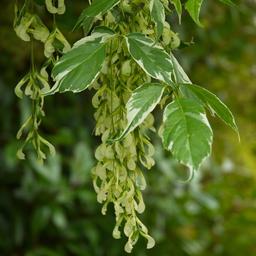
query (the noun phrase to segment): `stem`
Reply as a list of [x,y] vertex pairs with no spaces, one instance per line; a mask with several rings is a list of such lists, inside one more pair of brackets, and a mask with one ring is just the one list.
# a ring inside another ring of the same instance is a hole
[[35,62],[34,58],[35,60],[34,55],[34,40],[35,39],[31,38],[31,45],[30,49],[31,47],[31,52],[30,57],[31,61],[30,66],[31,64],[31,69],[32,75],[35,71]]
[[[54,12],[53,17],[53,29],[55,29],[57,25],[56,24],[56,15]],[[53,5],[56,6],[56,0],[53,0]]]
[[[34,39],[35,38],[31,37],[31,50],[30,57],[31,61],[30,66],[31,64],[31,69],[32,75],[35,71],[35,67],[34,56]],[[33,0],[30,0],[30,8],[32,13],[34,13],[34,4]]]

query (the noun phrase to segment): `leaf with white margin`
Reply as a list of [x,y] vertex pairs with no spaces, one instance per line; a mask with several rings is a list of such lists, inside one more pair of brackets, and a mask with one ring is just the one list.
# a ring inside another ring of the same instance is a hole
[[175,82],[179,84],[180,83],[191,83],[191,81],[179,63],[172,53],[170,53],[170,57],[172,61],[174,69],[173,73],[174,79]]
[[165,88],[162,84],[156,83],[146,83],[134,90],[129,100],[126,105],[127,113],[127,117],[128,123],[125,129],[120,136],[114,141],[119,140],[120,140],[126,136],[127,134],[131,132],[137,127],[145,120],[149,113],[153,111],[156,106],[160,101],[162,97]]
[[[170,55],[170,56],[173,62],[174,70],[173,74],[176,85],[179,86],[182,84],[192,84],[192,83],[188,76],[183,69],[177,60],[171,52]],[[182,93],[185,97],[193,99],[197,101],[200,101],[200,99],[193,93],[184,86],[181,86],[180,89]]]
[[206,89],[199,86],[193,84],[176,59],[171,53],[170,55],[171,57],[173,62],[174,68],[174,73],[175,81],[179,86],[180,84],[180,89],[181,91],[186,97],[198,100],[202,102],[209,108],[211,112],[215,113],[221,120],[229,126],[237,133],[239,138],[239,133],[237,125],[235,121],[235,119],[232,113],[229,109],[217,96]]
[[235,119],[232,113],[226,105],[214,94],[206,89],[196,85],[192,84],[191,85],[187,84],[181,84],[182,87],[186,87],[186,89],[190,91],[194,94],[214,113],[226,124],[232,128],[238,135],[239,137],[239,133],[237,125],[235,121]]
[[78,27],[78,26],[82,26],[84,24],[91,23],[93,22],[94,17],[105,14],[106,12],[110,10],[120,2],[120,0],[94,0],[90,6],[84,9],[79,18],[74,28],[74,29]]
[[182,8],[182,5],[180,0],[171,0],[171,2],[174,6],[179,18],[179,23],[181,23]]
[[206,157],[210,155],[213,135],[203,107],[197,102],[195,100],[183,98],[177,98],[165,108],[163,119],[164,124],[162,138],[163,144],[167,149],[171,151],[175,159],[188,167],[193,175],[195,170],[198,170],[201,164]]
[[97,78],[102,68],[103,63],[105,59],[106,53],[106,45],[107,41],[115,35],[113,31],[107,28],[103,27],[98,27],[92,35],[84,38],[75,43],[70,51],[63,55],[55,65],[52,71],[52,76],[56,83],[51,89],[51,90],[45,93],[45,95],[49,95],[58,92],[64,92],[71,91],[75,93],[80,92],[84,90],[90,86]]
[[172,84],[173,64],[171,59],[169,55],[163,48],[158,45],[156,45],[154,41],[143,34],[139,33],[130,33],[125,38],[128,50],[132,57],[143,70],[150,76],[156,79],[164,82],[171,85]]
[[150,3],[150,10],[151,16],[156,24],[157,30],[157,38],[158,38],[162,35],[164,27],[165,19],[165,12],[164,7],[161,1],[159,0],[151,0]]
[[201,22],[200,22],[199,18],[201,7],[203,0],[188,0],[185,5],[185,8],[188,12],[197,25],[202,26]]

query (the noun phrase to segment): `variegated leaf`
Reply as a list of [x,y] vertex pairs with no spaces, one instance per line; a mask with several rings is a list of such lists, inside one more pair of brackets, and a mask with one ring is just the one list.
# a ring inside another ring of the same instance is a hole
[[168,53],[161,47],[155,44],[153,40],[140,33],[132,33],[126,36],[126,41],[128,49],[130,53],[133,58],[142,69],[150,76],[156,79],[164,82],[171,85],[172,84],[173,64],[171,59]]
[[55,84],[50,91],[46,92],[45,95],[52,94],[58,92],[64,92],[71,91],[75,93],[82,91],[89,87],[97,77],[101,70],[105,57],[106,44],[107,40],[115,35],[112,30],[102,27],[100,27],[90,36],[84,38],[75,43],[71,50],[66,53],[55,65],[52,72],[52,76],[56,83]]
[[106,12],[110,10],[120,2],[120,0],[94,0],[90,6],[84,9],[84,10],[81,14],[75,26],[75,28],[84,25],[82,24],[86,24],[87,27],[90,24],[87,24],[93,22],[93,18],[97,16],[105,14]]
[[171,58],[173,62],[174,70],[173,74],[175,83],[178,86],[180,86],[180,91],[182,92],[185,97],[200,101],[200,99],[193,93],[184,86],[181,86],[179,85],[186,84],[192,84],[192,83],[188,76],[183,69],[177,60],[171,52],[170,54]]
[[171,0],[171,2],[174,6],[179,18],[179,23],[181,23],[182,8],[182,5],[180,0]]
[[128,122],[127,126],[120,136],[120,137],[115,140],[119,140],[126,136],[127,134],[131,132],[143,122],[150,112],[152,112],[161,99],[165,88],[162,84],[156,83],[146,83],[134,90],[126,106],[127,112],[127,118]]
[[170,57],[172,61],[174,69],[173,73],[174,79],[174,80],[177,84],[182,83],[191,83],[190,79],[189,78],[177,60],[172,53],[170,53]]
[[236,131],[239,136],[239,133],[238,128],[233,115],[231,111],[229,109],[217,96],[206,89],[196,85],[185,84],[181,84],[181,87],[185,88],[184,87],[197,97],[214,113],[225,123],[229,126],[235,131]]
[[162,137],[163,143],[166,148],[171,151],[174,157],[180,162],[188,167],[192,173],[199,168],[204,159],[210,154],[213,134],[205,113],[204,108],[197,102],[191,99],[184,99],[186,98],[178,99],[178,98],[172,102],[165,108],[163,120],[164,124],[163,132]]
[[164,7],[161,1],[159,0],[151,0],[150,3],[150,10],[151,16],[156,24],[157,32],[157,38],[158,38],[162,35],[164,27],[165,17],[165,12]]

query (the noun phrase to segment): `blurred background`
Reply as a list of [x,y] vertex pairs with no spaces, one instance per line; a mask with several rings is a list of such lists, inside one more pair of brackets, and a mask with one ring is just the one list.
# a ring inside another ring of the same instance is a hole
[[[256,255],[256,4],[255,0],[241,0],[237,7],[228,7],[217,1],[205,1],[201,15],[204,28],[198,28],[185,13],[182,24],[178,26],[176,14],[171,17],[173,26],[185,43],[192,40],[196,43],[174,52],[193,82],[207,88],[218,95],[232,110],[237,120],[241,135],[240,144],[235,133],[216,119],[210,118],[214,129],[215,138],[212,155],[189,184],[179,182],[185,179],[186,172],[167,153],[163,151],[158,138],[153,138],[156,149],[155,159],[157,164],[152,170],[145,173],[148,185],[145,195],[146,211],[141,217],[157,241],[156,246],[151,250],[145,250],[145,241],[140,240],[132,254],[138,256],[151,255],[172,256],[201,256],[222,255],[229,256]],[[100,212],[101,206],[96,201],[96,196],[91,183],[90,170],[94,163],[93,152],[99,140],[93,136],[94,119],[90,101],[93,91],[89,91],[79,94],[64,94],[46,98],[46,117],[43,122],[42,131],[45,135],[56,147],[58,154],[48,160],[44,166],[38,164],[33,154],[29,154],[27,162],[17,160],[15,154],[20,142],[16,140],[15,135],[29,109],[29,102],[25,100],[19,101],[14,94],[14,86],[29,69],[29,46],[17,38],[12,28],[13,10],[13,1],[2,0],[0,12],[0,192],[0,256],[114,256],[125,255],[123,248],[125,240],[114,240],[111,235],[114,224],[113,209],[109,208],[107,216],[102,216]],[[71,33],[72,28],[86,1],[78,0],[68,4],[67,13],[58,19],[59,26],[72,43],[82,35],[78,33]],[[39,43],[36,58],[39,65],[43,63],[42,46]],[[50,25],[51,17],[43,9],[39,9],[40,16]]]

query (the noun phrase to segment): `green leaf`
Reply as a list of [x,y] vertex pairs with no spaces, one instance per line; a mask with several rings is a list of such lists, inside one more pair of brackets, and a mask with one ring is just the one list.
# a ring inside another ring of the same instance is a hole
[[160,101],[162,97],[165,88],[162,84],[156,83],[146,83],[134,90],[126,106],[127,112],[127,117],[128,123],[125,129],[120,136],[116,139],[114,140],[119,140],[126,136],[127,134],[131,132],[137,127],[145,120],[149,113],[153,111],[156,106]]
[[233,115],[231,111],[229,109],[217,96],[206,89],[196,85],[193,85],[183,84],[180,86],[185,87],[198,97],[203,103],[225,123],[229,126],[235,131],[236,131],[239,136],[239,133],[238,128]]
[[120,0],[94,0],[90,6],[83,10],[75,26],[76,29],[78,26],[82,26],[84,23],[88,25],[87,23],[90,21],[91,22],[93,22],[93,18],[97,16],[105,14],[106,12],[110,10],[120,2]]
[[165,17],[165,12],[164,7],[161,1],[159,0],[151,0],[150,3],[150,10],[151,16],[156,24],[157,30],[157,38],[158,38],[162,35],[164,27]]
[[173,0],[171,1],[175,8],[179,18],[179,23],[181,23],[182,8],[182,5],[180,0]]
[[174,80],[177,84],[182,83],[191,83],[190,79],[189,78],[177,60],[172,53],[170,53],[170,57],[172,61],[173,65],[173,72]]
[[140,33],[131,33],[125,38],[127,44],[128,50],[133,58],[142,69],[150,76],[154,78],[164,82],[168,84],[172,84],[173,64],[171,59],[168,53],[161,47],[155,44],[153,40]]
[[184,98],[180,99],[177,99],[172,102],[165,108],[163,120],[164,124],[162,138],[163,143],[166,148],[171,151],[173,155],[178,161],[187,166],[188,166],[192,174],[196,170],[198,170],[203,160],[210,154],[213,134],[211,128],[209,124],[203,107],[197,102],[191,99]]
[[84,30],[85,35],[87,35],[91,29],[93,25],[94,19],[94,17],[89,17],[87,18],[86,18],[82,24],[83,32]]
[[188,12],[192,18],[195,22],[196,23],[200,26],[202,26],[201,21],[200,23],[199,16],[201,7],[203,0],[188,0],[185,5],[185,8]]
[[[192,83],[188,76],[183,69],[177,60],[171,52],[170,55],[173,63],[174,69],[174,80],[177,86],[179,86],[183,84],[192,84]],[[197,101],[200,101],[200,99],[193,93],[189,90],[188,90],[186,86],[181,86],[180,89],[183,94],[185,97],[193,99]]]
[[74,44],[71,50],[64,54],[55,65],[52,72],[52,76],[56,83],[55,84],[50,91],[46,92],[45,95],[52,94],[56,92],[62,92],[71,91],[75,93],[80,92],[84,90],[90,86],[97,77],[100,72],[105,58],[106,52],[106,41],[115,35],[112,30],[102,27],[96,30],[91,36],[85,37]]

